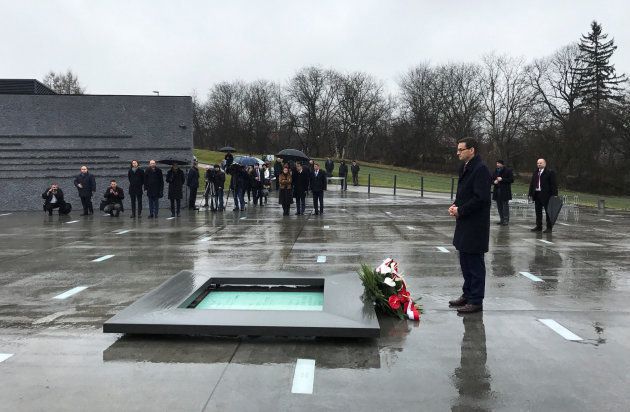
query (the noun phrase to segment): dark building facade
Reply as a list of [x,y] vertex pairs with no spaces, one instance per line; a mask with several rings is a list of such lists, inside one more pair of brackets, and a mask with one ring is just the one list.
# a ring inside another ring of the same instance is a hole
[[131,160],[137,159],[142,167],[146,167],[150,159],[176,159],[190,162],[192,158],[192,98],[187,96],[58,95],[54,94],[0,94],[0,211],[41,210],[43,202],[40,195],[53,182],[58,183],[75,209],[80,208],[80,201],[72,182],[82,165],[87,165],[97,182],[97,190],[93,200],[96,206],[111,179],[116,179],[128,193],[127,171]]
[[0,79],[0,94],[56,94],[55,92],[42,83],[34,79]]

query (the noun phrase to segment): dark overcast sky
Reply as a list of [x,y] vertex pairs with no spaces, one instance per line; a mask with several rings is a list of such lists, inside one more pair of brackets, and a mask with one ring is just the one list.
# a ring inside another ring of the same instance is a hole
[[219,81],[240,79],[248,81],[261,78],[284,82],[301,67],[315,64],[344,71],[361,70],[372,74],[392,88],[400,75],[418,62],[478,61],[483,54],[494,51],[530,59],[547,55],[587,33],[591,20],[598,20],[619,46],[614,59],[618,72],[630,72],[630,1],[468,1],[464,0],[416,1],[320,1],[155,1],[58,1],[0,0],[0,78],[42,78],[48,70],[63,71],[71,67],[91,94],[149,94],[156,89],[163,94],[188,95],[195,89],[202,98],[211,85]]

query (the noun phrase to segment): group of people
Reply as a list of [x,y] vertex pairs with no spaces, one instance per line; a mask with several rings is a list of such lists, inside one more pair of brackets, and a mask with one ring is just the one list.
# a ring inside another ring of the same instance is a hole
[[[190,187],[189,207],[194,207],[197,189],[199,185],[199,174],[196,161],[186,176],[177,163],[173,163],[167,173],[165,180],[162,170],[158,167],[155,160],[150,160],[147,169],[142,169],[137,160],[132,160],[128,172],[129,187],[128,191],[131,203],[131,218],[140,218],[142,214],[144,194],[148,197],[149,218],[157,218],[159,210],[159,200],[164,194],[164,182],[168,183],[168,195],[172,217],[179,217],[181,212],[181,201],[183,197],[183,189],[184,183]],[[92,198],[96,190],[96,179],[89,171],[87,166],[83,165],[74,180],[74,185],[77,189],[83,208],[82,216],[94,214]],[[104,193],[101,202],[101,208],[104,212],[116,217],[123,211],[124,191],[113,178]],[[64,197],[63,192],[55,182],[41,195],[44,200],[44,209],[51,216],[54,209],[59,208],[59,213],[64,214],[70,208]]]
[[[458,312],[464,314],[482,311],[485,292],[485,281],[486,273],[484,257],[489,245],[490,217],[491,199],[496,202],[500,218],[499,225],[509,225],[509,201],[512,197],[511,186],[514,180],[512,170],[506,167],[503,160],[497,160],[495,172],[491,173],[478,154],[478,142],[470,137],[458,140],[457,155],[462,162],[459,174],[458,188],[455,200],[448,210],[449,215],[457,220],[453,240],[453,244],[459,253],[460,265],[464,280],[461,297],[449,301],[449,306],[456,308]],[[532,175],[529,187],[529,195],[535,203],[536,225],[531,231],[542,231],[542,210],[545,210],[547,227],[544,232],[551,233],[554,225],[547,210],[550,198],[558,195],[558,190],[555,173],[548,169],[545,159],[537,159],[537,168]],[[489,192],[493,185],[492,196]]]
[[[338,170],[338,177],[342,178],[341,183],[343,191],[347,190],[348,171],[348,167],[344,160],[341,160]],[[354,186],[359,186],[359,175],[360,167],[355,159],[351,161],[350,171],[352,176],[352,181]],[[327,158],[325,162],[325,169],[328,177],[334,177],[334,169],[335,165],[333,159]]]

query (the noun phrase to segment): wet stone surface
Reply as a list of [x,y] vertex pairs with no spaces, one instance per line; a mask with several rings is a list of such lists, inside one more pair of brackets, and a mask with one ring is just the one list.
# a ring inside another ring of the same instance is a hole
[[[630,309],[630,214],[571,209],[563,212],[552,235],[532,234],[533,210],[522,208],[515,210],[509,227],[492,226],[488,255],[485,312],[460,318],[448,305],[448,300],[459,295],[462,282],[456,252],[451,245],[454,222],[447,216],[448,198],[397,195],[329,192],[324,216],[285,216],[272,197],[268,206],[235,213],[190,212],[170,221],[166,209],[158,220],[103,217],[50,217],[34,212],[0,215],[0,354],[14,355],[0,362],[0,397],[3,410],[101,411],[122,410],[250,411],[293,410],[495,410],[626,411],[630,402]],[[323,272],[353,277],[362,262],[376,265],[389,256],[398,260],[412,291],[421,297],[425,312],[420,323],[381,318],[381,338],[364,340],[315,338],[135,336],[102,333],[102,323],[182,269],[200,273],[251,275],[281,272],[291,276],[312,276]],[[312,394],[291,393],[297,359],[315,359]],[[583,340],[569,341],[538,319],[552,319]],[[64,299],[54,298],[79,286],[88,287]],[[519,272],[526,272],[544,281],[536,283]],[[106,254],[115,256],[94,263]]]

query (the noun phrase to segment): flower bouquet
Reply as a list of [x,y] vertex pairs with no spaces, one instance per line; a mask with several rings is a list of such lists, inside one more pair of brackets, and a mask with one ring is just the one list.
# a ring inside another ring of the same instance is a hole
[[365,289],[364,294],[364,298],[374,303],[377,309],[386,314],[404,319],[419,320],[422,312],[421,305],[415,303],[407,289],[406,283],[402,275],[399,271],[397,262],[388,257],[378,268],[373,269],[367,265],[363,264],[359,275]]

